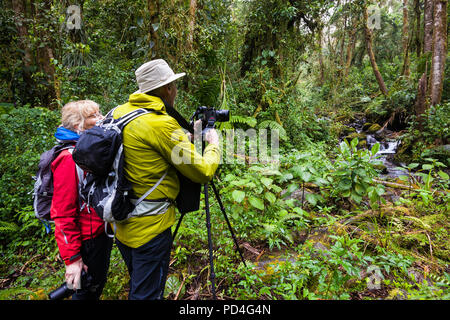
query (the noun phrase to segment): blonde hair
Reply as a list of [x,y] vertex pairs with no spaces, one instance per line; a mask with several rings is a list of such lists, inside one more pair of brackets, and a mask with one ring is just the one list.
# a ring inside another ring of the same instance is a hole
[[[62,115],[62,125],[63,127],[72,131],[84,131],[84,121],[92,112],[99,111],[99,105],[95,102],[91,100],[80,100],[70,102],[64,105],[61,111]],[[76,127],[77,125],[78,129]]]

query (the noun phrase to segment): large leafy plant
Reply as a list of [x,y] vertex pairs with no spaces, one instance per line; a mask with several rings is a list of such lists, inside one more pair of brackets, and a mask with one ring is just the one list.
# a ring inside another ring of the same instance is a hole
[[241,175],[230,173],[226,175],[223,181],[227,184],[222,190],[222,194],[234,220],[234,226],[241,235],[249,239],[258,240],[267,240],[270,247],[285,245],[293,242],[292,234],[292,228],[301,228],[306,226],[308,221],[305,217],[305,212],[300,208],[296,207],[293,200],[289,201],[284,200],[281,194],[283,190],[277,180],[281,175],[280,171],[257,165],[253,165]]
[[376,155],[379,150],[379,144],[377,143],[373,146],[371,150],[358,149],[358,139],[354,138],[350,143],[345,139],[340,145],[338,156],[334,164],[336,169],[331,174],[333,181],[331,191],[332,196],[340,198],[347,198],[355,203],[360,204],[364,197],[368,196],[371,204],[374,205],[379,201],[383,201],[380,195],[384,194],[384,187],[381,185],[373,185],[372,179],[378,174],[374,166],[381,164]]

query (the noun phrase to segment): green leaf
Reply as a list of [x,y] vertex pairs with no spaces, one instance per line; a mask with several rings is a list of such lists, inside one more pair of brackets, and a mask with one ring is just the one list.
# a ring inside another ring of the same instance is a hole
[[296,213],[300,215],[308,215],[308,213],[306,211],[299,207],[295,207],[294,206],[293,211]]
[[271,204],[275,203],[276,199],[276,197],[273,193],[269,192],[267,192],[265,193],[265,197]]
[[305,182],[309,182],[312,176],[310,172],[306,171],[304,171],[300,173],[300,179]]
[[275,192],[276,193],[278,193],[282,191],[283,189],[277,185],[273,184],[275,185],[272,185],[271,190]]
[[265,177],[261,177],[260,180],[268,189],[271,184],[272,184],[273,180],[274,179],[267,178]]
[[380,196],[382,196],[385,192],[385,190],[383,186],[378,186],[376,189],[376,193]]
[[378,152],[380,148],[380,144],[378,142],[376,143],[372,146],[371,151],[372,155],[375,155],[377,152],[378,154]]
[[361,184],[357,183],[355,185],[355,190],[359,195],[363,195],[364,193],[364,188]]
[[298,189],[300,187],[297,184],[293,183],[289,185],[287,189],[287,193],[290,194]]
[[180,282],[178,278],[175,276],[169,276],[166,282],[164,293],[164,296],[168,298],[169,294],[176,294],[180,286]]
[[374,189],[372,189],[368,194],[369,198],[371,202],[372,203],[376,203],[378,199],[378,196]]
[[355,193],[351,193],[351,194],[350,198],[355,201],[355,202],[359,204],[362,200],[362,197],[359,195]]
[[357,139],[356,137],[351,140],[351,145],[352,149],[356,148],[356,145],[357,147],[359,140],[358,142],[358,137]]
[[419,164],[417,163],[411,163],[407,166],[409,169],[413,169],[419,166]]
[[285,182],[289,180],[293,179],[293,177],[292,173],[288,173],[290,172],[283,174],[279,181],[281,182]]
[[422,169],[425,170],[431,170],[433,169],[433,165],[428,164],[424,164],[423,166],[422,164]]
[[316,185],[317,184],[319,186],[324,186],[328,184],[328,181],[326,179],[319,177],[320,178],[316,178],[314,181]]
[[445,180],[449,180],[449,175],[446,173],[442,171],[439,171],[438,174],[441,178]]
[[306,200],[312,205],[315,206],[317,203],[317,199],[315,194],[311,194],[309,193],[305,195]]
[[338,186],[339,189],[343,190],[347,190],[351,189],[352,183],[351,179],[345,178],[341,180]]
[[260,199],[252,196],[250,196],[249,199],[248,198],[250,204],[254,207],[260,210],[264,210],[264,204],[263,200]]
[[232,197],[235,202],[240,203],[242,202],[245,197],[245,192],[240,190],[234,190],[232,193]]

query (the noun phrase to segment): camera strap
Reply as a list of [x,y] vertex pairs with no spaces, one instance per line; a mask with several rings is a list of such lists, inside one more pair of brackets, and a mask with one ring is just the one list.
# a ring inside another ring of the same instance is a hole
[[194,133],[194,129],[193,128],[185,118],[174,108],[170,106],[163,101],[166,109],[167,114],[176,120],[180,126],[184,129],[188,131],[192,134]]

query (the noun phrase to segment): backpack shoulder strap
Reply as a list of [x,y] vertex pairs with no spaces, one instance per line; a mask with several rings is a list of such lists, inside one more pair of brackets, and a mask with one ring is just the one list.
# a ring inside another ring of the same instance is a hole
[[[81,188],[86,178],[85,177],[84,170],[75,163],[76,171],[78,179],[78,190],[79,206],[81,212],[86,204],[82,201],[83,198],[81,192]],[[67,148],[70,153],[72,154],[74,149],[73,145],[72,147]]]
[[149,113],[154,112],[154,110],[153,109],[149,109],[139,108],[141,109],[134,110],[128,113],[117,119],[116,118],[115,125],[116,125],[122,130],[127,124],[138,117]]
[[135,206],[136,206],[140,203],[149,195],[155,190],[164,179],[166,176],[168,172],[168,170],[166,170],[162,177],[157,181],[157,183],[153,186],[144,194],[136,201]]

